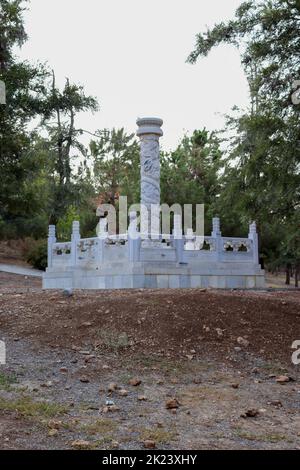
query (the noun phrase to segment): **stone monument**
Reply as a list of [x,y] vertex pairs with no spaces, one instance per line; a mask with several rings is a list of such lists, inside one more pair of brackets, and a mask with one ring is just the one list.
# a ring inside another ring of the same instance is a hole
[[248,238],[222,237],[219,218],[213,218],[213,229],[211,235],[203,237],[205,243],[199,243],[199,239],[190,226],[183,233],[182,216],[175,214],[172,234],[160,234],[160,214],[158,208],[160,204],[160,172],[159,139],[163,134],[162,128],[163,120],[156,118],[140,118],[136,121],[138,126],[137,135],[140,139],[141,179],[141,190],[140,231],[136,212],[129,213],[129,224],[126,233],[112,235],[107,228],[107,220],[103,218],[98,225],[97,236],[92,238],[81,238],[79,222],[74,220],[71,241],[63,243],[57,242],[55,226],[49,226],[48,247],[48,266],[43,278],[43,288],[48,289],[64,289],[68,288],[89,289],[146,288],[194,288],[201,287],[224,288],[264,288],[264,272],[259,265],[258,254],[258,240],[255,222],[250,224]]
[[[163,123],[162,119],[154,118],[139,118],[137,121],[138,128],[137,135],[140,139],[141,188],[141,204],[142,208],[141,213],[141,232],[147,234],[150,227],[156,227],[158,232],[159,226],[159,214],[155,213],[155,207],[160,206],[160,164],[159,143],[159,139],[163,134],[161,127]],[[146,210],[144,213],[144,207]]]

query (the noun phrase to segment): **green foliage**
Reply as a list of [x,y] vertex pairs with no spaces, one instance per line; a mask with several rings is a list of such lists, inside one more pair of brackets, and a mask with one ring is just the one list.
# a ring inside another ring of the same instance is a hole
[[206,212],[206,224],[207,231],[210,227],[211,219],[214,214],[214,203],[220,192],[220,172],[223,164],[221,159],[222,154],[219,148],[219,143],[214,133],[209,133],[206,129],[194,131],[191,137],[185,135],[177,148],[174,152],[162,153],[161,182],[161,200],[165,203],[171,205],[175,203],[183,204],[205,204]]
[[20,62],[15,58],[13,53],[15,46],[21,46],[27,38],[24,30],[22,13],[24,9],[24,2],[20,0],[1,1],[0,8],[0,78],[6,84],[6,105],[0,105],[0,171],[1,175],[0,196],[0,217],[6,221],[12,232],[16,227],[15,220],[22,218],[31,218],[35,202],[39,200],[39,195],[36,186],[31,187],[29,182],[36,178],[35,171],[38,165],[28,155],[31,149],[31,143],[34,138],[33,134],[27,131],[27,123],[39,114],[45,91],[44,81],[47,76],[47,71],[43,65],[39,64],[33,66],[26,62]]
[[139,185],[140,175],[139,146],[134,134],[129,135],[125,133],[124,129],[113,129],[109,132],[99,131],[100,137],[96,140],[92,140],[90,144],[90,148],[93,161],[94,178],[96,193],[98,193],[102,201],[116,205],[119,195],[127,195],[129,205],[139,201]]
[[235,18],[227,23],[221,23],[197,36],[196,47],[187,60],[193,63],[200,57],[205,57],[212,48],[222,43],[234,45],[241,51],[241,61],[248,79],[251,101],[250,109],[228,119],[226,129],[231,128],[233,134],[227,154],[226,164],[221,182],[222,189],[216,205],[225,225],[232,230],[239,222],[244,226],[249,220],[256,220],[261,236],[261,251],[272,266],[292,262],[297,265],[299,246],[297,214],[300,201],[300,176],[299,172],[300,154],[300,106],[293,104],[291,98],[293,82],[299,78],[299,59],[300,39],[299,35],[300,11],[300,0],[265,0],[258,2],[253,0],[243,2],[237,10]]
[[36,269],[45,270],[47,266],[47,241],[45,240],[32,240],[30,245],[25,255],[26,259],[26,261],[30,264]]
[[64,216],[59,219],[57,224],[56,226],[57,234],[57,238],[62,241],[69,241],[71,238],[72,229],[72,225],[73,221],[80,221],[80,217],[77,210],[74,206],[70,206],[67,210]]

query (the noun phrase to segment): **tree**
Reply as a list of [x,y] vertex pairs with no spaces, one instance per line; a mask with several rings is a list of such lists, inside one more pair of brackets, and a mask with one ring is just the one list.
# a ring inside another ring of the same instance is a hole
[[[89,111],[96,112],[99,108],[96,98],[85,95],[83,86],[71,84],[68,78],[62,93],[56,86],[55,75],[52,71],[52,84],[43,103],[43,125],[45,125],[49,135],[49,148],[53,153],[55,157],[55,170],[58,176],[54,190],[55,194],[52,212],[50,219],[52,223],[56,223],[57,219],[62,216],[64,212],[72,203],[72,199],[74,195],[73,188],[71,159],[83,157],[85,162],[87,158],[87,150],[81,142],[79,138],[85,131],[76,128],[75,121],[77,113]],[[79,152],[74,154],[71,152]]]
[[205,204],[205,226],[210,228],[211,222],[211,218],[215,215],[214,210],[214,203],[220,192],[220,177],[222,165],[222,152],[220,151],[218,139],[214,133],[210,133],[205,129],[200,130],[195,130],[191,136],[184,136],[179,145],[175,151],[162,154],[161,181],[161,201],[170,205],[177,203],[182,205],[187,204]]
[[93,168],[95,189],[100,198],[101,202],[116,205],[120,195],[128,196],[128,205],[139,202],[139,194],[140,188],[139,184],[140,178],[140,168],[139,145],[133,134],[127,134],[123,129],[117,129],[99,131],[100,136],[97,140],[93,139],[90,144],[90,148],[93,161]]
[[20,208],[23,202],[23,195],[20,190],[24,186],[24,182],[29,178],[31,170],[25,157],[29,153],[32,134],[28,131],[27,126],[31,119],[40,113],[40,104],[45,92],[44,82],[48,72],[42,64],[32,66],[28,63],[19,61],[15,58],[13,51],[15,46],[21,46],[26,39],[23,22],[24,1],[18,0],[11,1],[2,0],[0,6],[0,78],[6,85],[6,105],[0,105],[0,168],[1,176],[0,199],[0,219],[6,221],[12,228],[20,213]]
[[212,48],[222,43],[231,44],[239,48],[244,69],[248,79],[251,101],[249,109],[229,121],[235,133],[228,151],[227,163],[223,181],[223,190],[219,199],[223,211],[236,212],[241,221],[257,219],[262,237],[262,251],[267,251],[268,240],[264,238],[264,233],[270,233],[270,225],[275,231],[279,224],[286,230],[299,204],[300,122],[299,105],[295,106],[292,101],[293,82],[300,77],[300,61],[299,57],[300,39],[298,34],[300,21],[300,0],[266,0],[259,2],[253,1],[244,1],[236,12],[235,19],[225,23],[218,24],[204,33],[198,35],[195,49],[187,59],[193,64],[199,57],[206,56]]

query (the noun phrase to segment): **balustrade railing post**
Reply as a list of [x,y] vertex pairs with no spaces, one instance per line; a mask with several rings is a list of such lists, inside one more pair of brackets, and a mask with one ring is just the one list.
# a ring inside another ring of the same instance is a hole
[[130,223],[129,221],[128,234],[128,253],[129,261],[132,262],[136,262],[140,261],[141,239],[141,237],[138,231],[137,222],[137,216],[136,212],[132,211],[129,215]]
[[184,242],[182,228],[182,218],[180,214],[174,214],[174,221],[173,238],[173,242],[175,247],[177,263],[182,263],[183,261],[184,249]]
[[81,237],[80,234],[80,225],[79,221],[74,221],[72,225],[71,247],[71,266],[76,266],[77,260],[77,244]]
[[218,217],[214,217],[216,218],[213,218],[212,223],[213,227],[211,235],[215,240],[216,244],[216,258],[218,262],[220,260],[222,255],[223,247],[222,235],[220,227],[220,220]]
[[48,232],[48,251],[47,249],[48,257],[48,268],[53,266],[53,244],[56,243],[56,229],[55,225],[49,225]]
[[249,227],[249,233],[248,237],[253,243],[253,260],[255,264],[259,264],[259,256],[258,237],[256,223],[254,222],[252,222]]

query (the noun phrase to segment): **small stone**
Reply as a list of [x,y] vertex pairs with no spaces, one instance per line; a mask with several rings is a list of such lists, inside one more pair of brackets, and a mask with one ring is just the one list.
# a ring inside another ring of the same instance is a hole
[[111,448],[114,449],[118,449],[120,445],[119,442],[115,441],[112,441],[111,444]]
[[280,375],[282,376],[278,376],[276,379],[276,382],[282,384],[286,383],[290,381],[290,377],[284,375]]
[[56,429],[50,429],[48,433],[48,436],[52,437],[57,435],[58,434],[58,430]]
[[84,359],[84,362],[87,363],[91,362],[95,357],[94,355],[88,355],[90,356],[86,356]]
[[194,359],[194,355],[186,355],[186,356],[190,361]]
[[48,427],[51,429],[56,429],[56,430],[60,429],[62,425],[62,421],[54,420],[55,419],[48,421]]
[[111,405],[109,406],[105,406],[102,410],[103,413],[116,412],[120,410],[120,408],[116,405]]
[[138,387],[141,383],[141,380],[140,380],[136,378],[133,378],[129,380],[129,384],[136,387],[137,385]]
[[85,383],[89,383],[90,382],[88,378],[86,376],[82,376],[81,378],[80,376],[80,382]]
[[113,383],[110,383],[110,384],[108,388],[108,392],[112,392],[116,391],[118,387],[117,384]]
[[246,418],[251,417],[255,417],[259,415],[259,411],[256,409],[250,409],[245,412],[246,413],[241,414],[241,417]]
[[223,333],[222,329],[218,328],[216,328],[216,330],[218,337],[222,337],[223,335]]
[[60,372],[63,373],[67,373],[68,371],[69,370],[65,367],[61,367],[63,368],[60,368]]
[[236,352],[240,352],[241,350],[241,348],[239,347],[234,347],[234,349]]
[[90,351],[85,350],[82,350],[78,351],[79,353],[80,354],[88,356],[90,355]]
[[154,440],[145,440],[143,444],[146,449],[154,449],[156,448],[156,444]]
[[48,388],[52,387],[53,384],[52,381],[48,381],[45,383],[40,384],[40,387],[44,388]]
[[147,401],[147,397],[143,395],[139,395],[138,398],[139,401]]
[[177,399],[175,398],[171,399],[166,402],[166,408],[169,409],[177,409],[179,407],[179,403]]
[[241,346],[248,347],[250,343],[249,342],[248,340],[242,337],[238,337],[237,339],[237,343],[241,345]]
[[120,396],[125,397],[128,395],[128,391],[125,389],[120,389],[118,393],[119,393]]
[[71,443],[71,447],[78,449],[82,449],[82,450],[90,448],[91,444],[89,441],[81,440],[76,440]]
[[234,389],[238,389],[239,387],[239,383],[233,383],[232,385],[231,383],[231,387]]
[[115,404],[115,403],[112,399],[108,398],[107,398],[105,402],[106,406],[111,406]]
[[88,327],[92,326],[92,322],[86,321],[88,322],[84,322],[80,325],[83,327]]
[[66,297],[70,297],[73,296],[73,292],[72,289],[64,289],[63,291],[63,295]]
[[268,405],[271,405],[279,408],[283,406],[281,401],[279,400],[274,400],[270,402],[268,402]]

